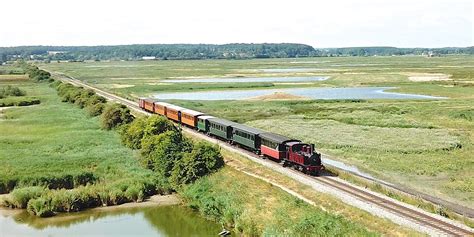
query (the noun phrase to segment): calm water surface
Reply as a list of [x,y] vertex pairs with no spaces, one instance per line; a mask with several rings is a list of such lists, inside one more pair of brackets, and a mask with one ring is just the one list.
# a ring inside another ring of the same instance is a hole
[[0,210],[0,237],[20,236],[33,236],[37,237],[48,236],[144,236],[216,236],[222,229],[220,225],[205,219],[190,210],[180,206],[163,206],[161,207],[151,207],[129,208],[123,210],[103,211],[92,210],[71,214],[65,214],[51,218],[40,218],[34,217],[23,211],[15,214],[9,214]]
[[320,81],[327,80],[329,77],[316,76],[318,77],[252,77],[230,78],[207,78],[185,79],[181,79],[163,80],[163,82],[182,83],[234,83],[257,82],[305,82]]
[[167,100],[171,99],[192,100],[238,100],[272,94],[276,92],[282,92],[294,95],[307,97],[313,99],[439,99],[443,97],[437,97],[422,95],[387,92],[384,90],[395,89],[391,87],[361,87],[359,88],[305,88],[283,89],[242,90],[213,91],[195,92],[162,93],[154,95],[157,99]]

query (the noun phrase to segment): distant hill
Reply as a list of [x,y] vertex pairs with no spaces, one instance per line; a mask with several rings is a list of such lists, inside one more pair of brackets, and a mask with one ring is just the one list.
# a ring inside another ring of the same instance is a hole
[[225,44],[221,45],[207,44],[147,44],[127,45],[105,46],[30,46],[8,47],[0,47],[0,63],[13,60],[22,59],[31,59],[48,61],[53,60],[83,61],[86,60],[145,60],[156,59],[160,60],[201,59],[239,59],[262,58],[286,58],[320,56],[372,56],[377,55],[381,56],[398,55],[434,55],[457,54],[474,54],[474,47],[456,48],[457,47],[437,48],[407,48],[385,47],[359,47],[337,48],[322,48],[316,49],[311,46],[303,44],[283,43],[276,44],[270,43],[263,44]]

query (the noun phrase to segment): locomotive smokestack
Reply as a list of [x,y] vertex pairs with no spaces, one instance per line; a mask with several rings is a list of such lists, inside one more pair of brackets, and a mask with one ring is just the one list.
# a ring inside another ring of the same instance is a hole
[[315,152],[315,144],[311,144],[311,151],[314,152]]

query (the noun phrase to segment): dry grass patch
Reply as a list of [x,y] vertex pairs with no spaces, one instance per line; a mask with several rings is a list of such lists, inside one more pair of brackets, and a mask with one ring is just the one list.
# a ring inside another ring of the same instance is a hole
[[418,82],[438,81],[444,81],[453,80],[449,77],[451,77],[451,75],[449,75],[441,73],[406,73],[402,75],[405,75],[409,77],[407,78],[411,81]]

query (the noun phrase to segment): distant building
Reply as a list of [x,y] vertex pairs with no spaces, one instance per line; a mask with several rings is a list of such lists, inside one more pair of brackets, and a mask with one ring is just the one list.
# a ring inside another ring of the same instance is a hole
[[47,52],[49,56],[53,56],[57,54],[62,54],[67,52],[65,51],[47,51]]
[[154,56],[144,56],[143,55],[142,60],[154,60],[157,58]]

